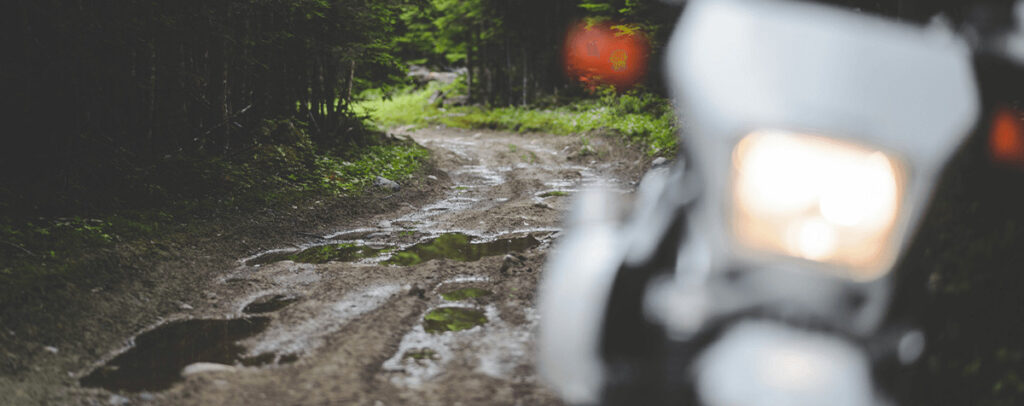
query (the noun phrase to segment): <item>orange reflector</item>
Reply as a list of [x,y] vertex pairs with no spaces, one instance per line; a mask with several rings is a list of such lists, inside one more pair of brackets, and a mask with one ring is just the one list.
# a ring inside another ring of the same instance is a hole
[[989,149],[992,159],[1000,163],[1011,164],[1024,167],[1024,124],[1021,120],[1018,112],[1014,109],[1005,107],[997,110],[993,117],[989,138]]

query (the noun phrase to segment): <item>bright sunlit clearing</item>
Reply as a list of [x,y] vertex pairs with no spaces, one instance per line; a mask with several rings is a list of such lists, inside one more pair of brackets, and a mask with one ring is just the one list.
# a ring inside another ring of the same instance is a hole
[[899,210],[903,186],[903,174],[898,163],[883,152],[828,138],[778,131],[762,131],[749,134],[738,143],[733,154],[734,173],[733,178],[733,228],[738,241],[752,248],[843,266],[857,279],[870,279],[885,271],[881,266],[885,263],[890,239]]

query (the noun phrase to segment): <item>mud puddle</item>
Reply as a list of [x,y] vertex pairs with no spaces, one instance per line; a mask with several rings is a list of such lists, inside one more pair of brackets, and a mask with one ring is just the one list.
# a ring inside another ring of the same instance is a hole
[[435,259],[448,259],[465,262],[478,260],[482,258],[526,250],[538,246],[541,242],[531,235],[515,238],[505,238],[487,242],[474,242],[474,238],[466,234],[460,233],[447,233],[433,239],[396,252],[383,263],[398,265],[409,266]]
[[257,314],[274,312],[282,309],[293,303],[298,301],[300,297],[293,295],[275,294],[273,295],[269,295],[258,298],[244,307],[242,311],[247,314]]
[[485,324],[488,320],[483,311],[471,308],[455,307],[441,307],[430,311],[424,317],[424,331],[435,334],[452,331],[450,332],[465,330]]
[[[597,184],[625,193],[632,187],[630,171],[620,162],[640,162],[641,155],[607,155],[602,162],[567,159],[579,147],[574,138],[444,129],[418,129],[411,137],[434,152],[439,166],[451,180],[442,197],[432,202],[411,202],[403,209],[304,235],[312,238],[286,248],[256,253],[215,281],[189,311],[192,316],[208,319],[253,315],[254,330],[238,333],[218,332],[225,327],[198,327],[201,323],[239,322],[195,319],[183,323],[169,343],[143,345],[164,326],[136,338],[138,345],[81,380],[82,385],[121,391],[158,391],[155,404],[180,405],[233,404],[262,405],[295,404],[505,404],[556,405],[561,403],[537,381],[533,367],[538,319],[535,290],[548,249],[576,192]],[[235,373],[192,379],[198,367],[244,369]],[[212,341],[208,346],[182,343],[197,340]],[[295,366],[277,367],[294,360]],[[192,370],[181,378],[182,368]]]
[[260,333],[270,325],[270,319],[265,317],[221,320],[209,319],[193,319],[168,323],[135,337],[135,346],[122,353],[80,380],[81,385],[87,387],[100,387],[113,391],[137,392],[144,391],[158,391],[170,388],[175,383],[183,380],[181,370],[192,363],[203,362],[231,365],[242,363],[257,365],[272,362],[273,356],[251,359],[245,359],[246,349],[236,342]]
[[277,252],[265,254],[245,262],[249,266],[266,264],[288,260],[303,263],[321,264],[333,261],[344,262],[351,262],[376,257],[388,249],[377,249],[355,243],[340,243],[313,247],[297,252]]
[[365,261],[374,262],[378,261],[390,265],[410,266],[435,259],[448,259],[465,262],[478,260],[482,258],[526,250],[537,246],[542,242],[532,235],[512,238],[499,238],[491,241],[477,242],[475,237],[462,233],[444,233],[427,241],[414,244],[399,251],[396,246],[377,248],[359,243],[342,243],[316,246],[299,251],[266,253],[244,263],[249,266],[262,265],[288,260],[299,263],[320,264],[331,262],[352,262]]
[[447,301],[462,301],[472,299],[478,299],[487,297],[492,295],[494,293],[489,290],[477,288],[462,288],[460,289],[451,290],[441,294],[442,298]]

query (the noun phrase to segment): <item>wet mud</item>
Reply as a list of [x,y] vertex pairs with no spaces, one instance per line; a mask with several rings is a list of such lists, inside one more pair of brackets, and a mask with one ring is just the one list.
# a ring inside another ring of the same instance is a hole
[[249,405],[314,404],[392,405],[508,404],[557,405],[561,402],[539,381],[534,368],[534,344],[539,317],[536,310],[536,292],[547,251],[552,248],[575,192],[588,187],[605,187],[628,197],[647,157],[603,137],[592,137],[590,144],[598,153],[586,163],[574,156],[581,146],[576,137],[427,128],[405,134],[429,149],[451,182],[438,200],[404,205],[403,209],[348,224],[295,245],[254,253],[206,284],[196,284],[198,298],[184,313],[190,318],[161,325],[136,337],[127,351],[112,354],[104,366],[82,372],[76,396],[103,404],[113,390],[135,403],[166,405],[244,404]]

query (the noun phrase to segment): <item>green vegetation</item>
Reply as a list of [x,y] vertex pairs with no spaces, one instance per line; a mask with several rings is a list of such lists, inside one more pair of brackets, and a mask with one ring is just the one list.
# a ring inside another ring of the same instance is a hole
[[677,147],[676,120],[672,107],[665,98],[638,89],[619,95],[611,89],[602,90],[600,97],[579,99],[566,105],[545,108],[539,107],[504,107],[490,108],[475,106],[440,107],[429,102],[431,96],[438,92],[458,94],[459,82],[447,86],[434,82],[427,87],[417,90],[411,88],[393,95],[388,99],[372,94],[367,95],[371,99],[356,104],[355,111],[371,116],[374,122],[381,126],[444,124],[453,127],[503,129],[523,132],[533,131],[567,135],[603,129],[612,130],[647,147],[648,153],[652,155],[670,155],[675,153]]
[[482,311],[474,309],[457,307],[441,307],[428,312],[424,317],[424,330],[429,333],[437,334],[449,331],[459,331],[468,329],[485,324],[488,320]]
[[449,301],[459,301],[484,297],[492,295],[492,292],[488,290],[477,288],[464,288],[442,293],[442,299]]

